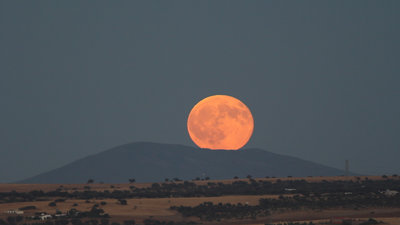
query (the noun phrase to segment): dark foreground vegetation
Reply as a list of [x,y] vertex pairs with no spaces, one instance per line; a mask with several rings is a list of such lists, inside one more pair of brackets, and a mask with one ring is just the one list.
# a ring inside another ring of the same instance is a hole
[[100,220],[92,218],[82,219],[78,218],[68,219],[63,218],[63,219],[50,220],[38,222],[26,222],[28,221],[22,222],[24,217],[20,216],[15,217],[7,217],[7,221],[0,219],[0,225],[57,225],[195,225],[198,223],[192,221],[188,222],[163,221],[161,221],[152,219],[148,219],[144,220],[142,224],[136,224],[135,220],[126,220],[121,224],[116,222],[112,222],[108,219],[102,219]]
[[341,208],[358,209],[370,207],[400,207],[400,195],[390,196],[380,193],[366,193],[357,195],[337,193],[328,193],[330,194],[316,195],[295,195],[291,197],[280,196],[278,199],[271,199],[261,198],[258,205],[231,204],[214,204],[211,202],[206,202],[193,207],[187,206],[173,206],[169,209],[175,210],[182,214],[185,217],[189,217],[194,216],[204,220],[210,221],[235,218],[236,219],[253,218],[266,216],[271,214],[271,212],[282,209],[287,210],[314,209],[322,209]]
[[334,181],[308,182],[303,179],[282,181],[278,179],[277,182],[273,182],[262,180],[249,179],[248,182],[244,181],[236,181],[230,184],[225,184],[221,182],[209,182],[205,185],[197,185],[196,183],[187,181],[183,182],[179,182],[154,183],[151,187],[143,188],[138,188],[132,185],[129,190],[97,191],[90,190],[90,186],[84,191],[75,191],[71,192],[60,189],[48,192],[38,191],[24,192],[26,193],[12,191],[0,193],[0,203],[47,200],[51,198],[72,199],[95,199],[112,198],[116,199],[139,198],[154,198],[177,197],[207,197],[229,195],[256,195],[279,194],[301,194],[307,196],[312,194],[317,195],[328,193],[339,193],[350,192],[355,195],[362,195],[368,193],[375,193],[389,189],[392,190],[398,190],[400,186],[400,179],[397,177],[393,178],[388,178],[381,180],[358,179],[354,181]]
[[[318,225],[313,222],[288,222],[286,223],[279,223],[275,225]],[[357,225],[373,225],[382,223],[383,222],[379,222],[374,219],[370,218],[369,220],[361,222],[357,222]],[[343,220],[342,223],[333,223],[336,224],[347,225],[351,225],[356,224],[355,222],[354,224],[352,220]],[[274,225],[272,224],[264,224],[267,225]],[[321,223],[317,223],[319,224],[321,224]],[[325,223],[323,223],[323,224],[327,224]]]
[[200,218],[201,220],[212,221],[216,220],[218,221],[222,219],[241,219],[250,218],[254,219],[258,216],[266,216],[270,214],[269,208],[263,208],[258,205],[254,206],[244,205],[240,203],[238,204],[229,204],[231,203],[225,204],[220,203],[218,204],[214,204],[211,202],[205,202],[201,204],[193,207],[187,206],[173,206],[169,209],[175,210],[182,214],[185,217],[190,217],[192,216]]

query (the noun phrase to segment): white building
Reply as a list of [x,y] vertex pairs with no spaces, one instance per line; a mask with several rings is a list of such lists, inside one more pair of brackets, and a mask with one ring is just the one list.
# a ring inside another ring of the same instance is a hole
[[43,215],[42,214],[39,218],[41,219],[39,220],[45,220],[50,219],[53,217],[51,215],[47,214]]
[[11,214],[15,214],[19,215],[24,214],[24,211],[18,210],[9,210],[4,213]]
[[285,188],[284,190],[289,192],[296,191],[296,189],[294,188]]
[[398,191],[392,190],[387,189],[387,190],[383,192],[385,195],[390,197],[393,196],[397,195],[399,192]]

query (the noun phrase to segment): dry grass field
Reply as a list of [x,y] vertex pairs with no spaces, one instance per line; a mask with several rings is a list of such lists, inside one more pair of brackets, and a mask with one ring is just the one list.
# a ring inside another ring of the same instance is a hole
[[[263,196],[231,196],[198,198],[169,198],[135,199],[129,199],[127,205],[119,205],[115,199],[106,199],[91,201],[88,203],[83,200],[68,200],[64,202],[57,203],[57,207],[51,207],[47,205],[52,201],[30,202],[16,203],[0,204],[0,217],[4,218],[9,215],[3,213],[4,211],[34,205],[37,209],[30,211],[25,211],[25,216],[29,216],[38,211],[43,211],[49,213],[55,213],[56,209],[65,212],[71,208],[75,208],[81,211],[89,211],[94,204],[100,204],[101,200],[108,203],[100,207],[111,216],[113,221],[120,222],[134,218],[138,222],[151,218],[168,221],[177,221],[188,220],[201,222],[196,218],[184,218],[175,211],[169,209],[170,206],[177,205],[193,206],[208,201],[216,203],[247,203],[250,205],[256,205],[259,198],[274,197],[277,196]],[[291,211],[282,211],[273,213],[271,216],[263,218],[238,220],[223,220],[220,222],[210,222],[205,224],[217,224],[221,225],[228,224],[246,224],[251,225],[277,222],[300,221],[314,221],[327,220],[334,217],[357,218],[362,218],[367,219],[373,217],[390,224],[400,224],[400,208],[384,209],[374,208],[358,210],[339,209],[331,210],[313,210]],[[74,202],[79,205],[73,207]]]
[[[95,204],[99,204],[102,209],[111,216],[111,220],[119,222],[133,218],[139,223],[145,219],[151,218],[160,220],[171,221],[186,221],[190,220],[200,222],[198,218],[184,218],[176,211],[168,209],[172,206],[194,206],[204,202],[223,203],[239,203],[251,205],[257,205],[260,198],[277,198],[277,195],[245,195],[241,196],[201,197],[161,198],[141,198],[127,199],[127,205],[120,205],[116,199],[98,199],[86,201],[84,200],[68,199],[64,202],[57,202],[57,206],[52,207],[48,204],[56,199],[47,199],[47,201],[24,202],[4,203],[0,204],[0,218],[5,219],[8,215],[4,213],[7,210],[16,209],[27,206],[36,206],[35,210],[26,210],[24,216],[29,216],[42,211],[53,214],[57,209],[65,212],[71,208],[75,208],[81,211],[89,211]],[[267,217],[261,217],[256,219],[230,220],[223,220],[219,222],[206,222],[202,221],[203,224],[217,224],[221,225],[230,224],[252,225],[279,222],[280,221],[324,221],[334,217],[361,218],[367,219],[371,217],[375,218],[388,224],[400,224],[400,208],[366,208],[357,210],[351,209],[309,210],[290,211],[286,210],[277,211]],[[85,186],[90,186],[90,189],[99,191],[108,190],[128,190],[130,186],[141,187],[148,187],[152,183],[116,184],[100,184],[94,183],[91,184],[0,184],[0,192],[7,192],[12,191],[23,192],[27,192],[35,190],[49,191],[53,191],[60,188],[65,191],[83,191]],[[317,177],[295,178],[278,178],[284,180],[289,180],[304,179],[310,182],[319,182],[325,180],[329,181],[362,179],[379,180],[384,178],[378,176],[358,177]],[[245,181],[249,179],[233,179],[231,180],[221,180],[193,181],[198,184],[206,184],[209,182],[216,182],[229,183],[240,180]],[[272,182],[276,182],[277,178],[258,178],[255,180],[267,180]],[[100,202],[107,202],[102,206]]]
[[[153,198],[127,199],[128,205],[120,205],[116,199],[112,199],[90,200],[88,204],[85,200],[67,200],[64,202],[58,202],[56,207],[51,207],[47,205],[55,199],[47,201],[23,202],[0,204],[0,212],[12,209],[17,209],[26,206],[36,206],[36,211],[41,211],[52,212],[58,209],[62,211],[66,211],[72,207],[81,211],[86,211],[91,209],[94,204],[99,204],[102,202],[106,202],[107,204],[100,207],[111,215],[119,216],[128,215],[145,215],[166,216],[171,215],[172,211],[168,208],[175,205],[194,206],[204,202],[223,203],[239,203],[253,205],[257,205],[260,198],[277,198],[277,195],[256,195],[252,196],[232,196],[210,197],[177,198]],[[78,206],[73,207],[74,203],[78,204]]]
[[[278,195],[256,195],[252,196],[232,196],[210,197],[177,198],[151,198],[129,199],[127,201],[127,205],[120,205],[116,199],[89,200],[90,201],[70,199],[63,202],[58,202],[56,207],[51,207],[47,205],[55,199],[50,199],[49,201],[23,202],[0,204],[0,212],[16,209],[27,206],[35,206],[36,210],[25,211],[25,215],[30,216],[39,211],[54,214],[58,210],[65,212],[71,208],[75,208],[80,211],[90,211],[93,205],[103,202],[107,204],[100,207],[116,221],[122,221],[133,217],[140,220],[151,218],[170,220],[184,220],[177,212],[169,209],[172,206],[178,206],[182,205],[187,206],[194,206],[204,202],[223,203],[239,203],[253,205],[257,205],[260,198],[278,198]],[[198,220],[195,218],[190,218],[193,220]],[[77,207],[72,205],[77,204]],[[2,215],[5,216],[4,212]]]

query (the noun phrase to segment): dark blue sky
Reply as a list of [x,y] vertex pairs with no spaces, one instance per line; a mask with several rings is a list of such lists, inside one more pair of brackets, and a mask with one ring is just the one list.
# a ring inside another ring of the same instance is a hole
[[251,109],[255,120],[255,131],[247,147],[259,147],[273,152],[295,156],[343,169],[345,159],[349,159],[351,171],[368,174],[399,173],[400,143],[399,67],[400,51],[400,1],[63,1],[0,1],[0,182],[11,182],[55,168],[77,159],[118,145],[136,141],[147,141],[193,145],[186,131],[186,117],[197,101],[212,94],[226,94],[239,98]]

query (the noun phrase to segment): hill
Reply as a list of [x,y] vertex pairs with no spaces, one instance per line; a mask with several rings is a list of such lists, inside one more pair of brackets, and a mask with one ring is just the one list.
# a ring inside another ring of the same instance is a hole
[[145,142],[139,142],[119,146],[94,155],[88,156],[59,168],[38,175],[21,181],[21,183],[84,183],[90,178],[98,182],[115,183],[127,182],[129,178],[134,178],[140,182],[149,182],[164,181],[165,178],[178,178],[188,180],[203,176],[207,176],[213,179],[229,179],[235,176],[242,177],[249,175],[256,177],[274,176],[278,177],[295,176],[293,177],[316,176],[333,176],[345,174],[342,170],[336,169],[312,162],[289,156],[281,155],[258,149],[243,149],[235,151],[215,150],[201,149],[180,145],[151,143]]

